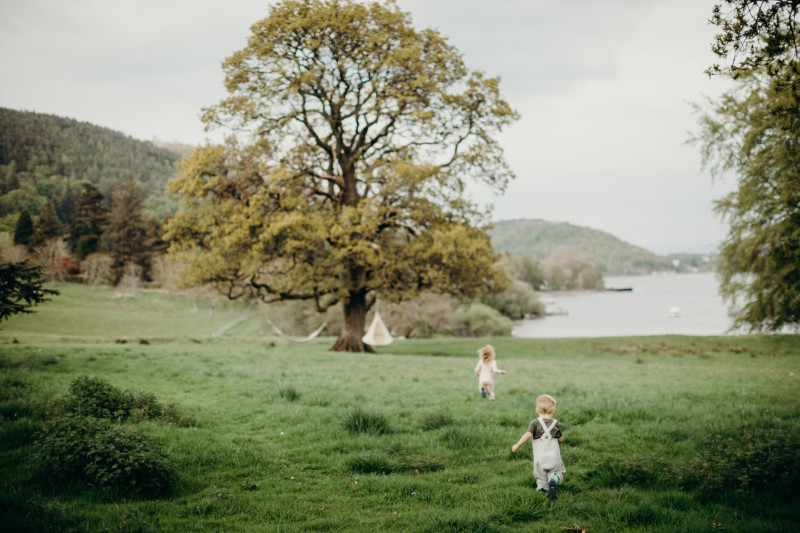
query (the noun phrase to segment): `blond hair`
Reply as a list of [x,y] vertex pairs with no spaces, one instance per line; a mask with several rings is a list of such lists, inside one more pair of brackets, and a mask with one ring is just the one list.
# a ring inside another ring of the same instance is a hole
[[481,359],[484,363],[488,363],[495,358],[495,353],[494,348],[490,345],[486,345],[479,350],[478,353]]
[[556,401],[551,395],[543,394],[538,396],[536,400],[536,411],[542,414],[546,414],[551,415],[555,412]]

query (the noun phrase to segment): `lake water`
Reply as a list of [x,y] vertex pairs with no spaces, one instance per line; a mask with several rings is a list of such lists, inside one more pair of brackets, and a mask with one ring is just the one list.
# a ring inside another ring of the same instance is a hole
[[[674,334],[706,336],[726,334],[732,322],[725,305],[718,293],[718,283],[713,272],[692,274],[671,274],[636,276],[605,277],[604,281],[607,288],[632,288],[631,292],[592,292],[572,294],[544,294],[539,297],[546,304],[548,312],[563,310],[567,314],[550,316],[540,319],[524,320],[513,328],[513,336],[529,338],[630,336]],[[679,316],[670,317],[670,309],[679,308]]]

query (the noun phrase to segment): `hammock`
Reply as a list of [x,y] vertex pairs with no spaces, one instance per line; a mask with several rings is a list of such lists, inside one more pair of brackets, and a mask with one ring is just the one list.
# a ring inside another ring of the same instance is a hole
[[286,340],[291,343],[298,344],[302,344],[310,341],[317,337],[324,329],[328,323],[323,321],[323,324],[316,330],[307,336],[302,338],[294,338],[287,335],[282,331],[273,323],[269,317],[267,317],[267,320],[271,325],[277,334],[282,338]]
[[379,313],[376,312],[372,322],[362,340],[366,344],[377,346],[384,346],[392,343],[393,339],[387,328],[381,318]]

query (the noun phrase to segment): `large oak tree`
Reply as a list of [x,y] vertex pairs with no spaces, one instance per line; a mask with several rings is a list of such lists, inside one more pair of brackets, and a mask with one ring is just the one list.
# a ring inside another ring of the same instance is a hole
[[492,267],[495,259],[487,234],[479,227],[489,218],[464,198],[466,180],[477,179],[501,191],[512,176],[494,136],[518,116],[499,95],[499,80],[466,68],[458,51],[434,29],[414,30],[410,17],[391,2],[364,5],[346,0],[287,0],[272,7],[268,17],[253,25],[248,45],[224,61],[228,98],[204,112],[207,123],[224,125],[238,132],[222,145],[201,147],[181,163],[182,175],[171,183],[171,192],[183,195],[184,207],[167,226],[173,250],[191,258],[189,282],[214,284],[233,298],[252,293],[265,302],[296,299],[312,300],[321,312],[341,301],[346,325],[333,349],[352,351],[370,350],[362,342],[366,313],[378,297],[396,301],[426,292],[446,292],[468,297],[504,287],[506,276]]

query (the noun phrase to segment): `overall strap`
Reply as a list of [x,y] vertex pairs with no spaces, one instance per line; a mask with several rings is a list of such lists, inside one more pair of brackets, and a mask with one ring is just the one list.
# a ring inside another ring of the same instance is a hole
[[552,437],[550,433],[555,421],[554,422],[550,424],[550,428],[545,425],[544,419],[540,418],[538,418],[538,420],[544,432],[542,438],[545,439],[551,439]]

